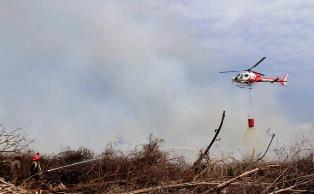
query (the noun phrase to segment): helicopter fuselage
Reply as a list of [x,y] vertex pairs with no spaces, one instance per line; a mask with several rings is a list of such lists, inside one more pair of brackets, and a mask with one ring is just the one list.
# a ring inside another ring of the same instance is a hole
[[237,83],[246,85],[250,85],[254,83],[261,82],[269,82],[271,83],[278,82],[282,85],[286,85],[287,79],[287,74],[282,78],[277,77],[275,78],[269,78],[265,77],[261,74],[257,72],[249,71],[245,71],[240,73],[234,77],[233,77],[232,81]]

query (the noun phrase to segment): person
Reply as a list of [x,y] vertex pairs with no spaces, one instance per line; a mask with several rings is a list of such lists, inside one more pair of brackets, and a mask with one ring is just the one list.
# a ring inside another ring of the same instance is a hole
[[32,157],[32,161],[33,161],[30,169],[31,175],[32,176],[34,176],[39,177],[37,176],[40,172],[41,174],[41,168],[40,161],[41,157],[39,153],[37,153]]

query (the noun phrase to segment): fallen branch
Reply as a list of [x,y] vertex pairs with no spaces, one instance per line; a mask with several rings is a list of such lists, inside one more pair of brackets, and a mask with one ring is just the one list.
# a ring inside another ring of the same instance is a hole
[[258,168],[256,168],[254,169],[241,174],[242,175],[240,175],[228,180],[207,191],[204,193],[210,193],[216,190],[219,190],[225,187],[235,181],[239,179],[252,174],[259,171],[268,169],[278,167],[280,167],[280,165],[269,165],[269,166]]
[[18,190],[21,194],[22,193],[28,194],[32,192],[29,192],[23,189],[12,184],[5,181],[0,178],[0,182],[4,184],[9,186],[10,187],[14,190],[16,190],[12,192],[17,193]]
[[[153,187],[145,188],[128,192],[122,193],[119,194],[134,194],[147,193],[156,191],[166,189],[172,189],[186,187],[205,186],[213,186],[221,184],[222,183],[217,181],[214,181],[210,182],[189,182],[177,184],[168,185],[164,185]],[[245,182],[242,181],[238,182],[233,182],[229,184],[236,185],[243,185],[247,184],[250,185],[254,184],[253,182],[243,181]],[[264,184],[268,185],[268,183],[261,183]]]
[[216,185],[220,183],[214,182],[189,182],[187,183],[175,184],[171,185],[157,186],[155,187],[145,188],[133,191],[124,193],[122,194],[133,194],[146,193],[155,191],[163,189],[177,188],[181,187],[198,186],[202,186],[207,185],[205,186]]
[[280,189],[270,193],[268,194],[273,194],[280,193],[288,191],[292,191],[292,189],[297,185],[293,185],[291,186],[286,188]]
[[279,181],[281,177],[287,172],[288,168],[286,168],[272,183],[268,186],[266,188],[263,192],[264,193],[270,188],[274,185],[275,185],[276,182],[277,184],[278,179]]

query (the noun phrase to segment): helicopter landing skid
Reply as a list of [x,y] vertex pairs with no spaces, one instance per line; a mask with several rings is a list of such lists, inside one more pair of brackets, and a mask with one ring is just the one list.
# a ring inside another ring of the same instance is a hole
[[253,85],[251,84],[237,84],[235,85],[239,88],[249,89],[253,89]]

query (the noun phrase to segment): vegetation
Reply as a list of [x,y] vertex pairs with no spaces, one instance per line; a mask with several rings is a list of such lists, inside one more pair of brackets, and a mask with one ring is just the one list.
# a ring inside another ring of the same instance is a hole
[[[260,193],[303,192],[314,192],[314,173],[313,150],[305,152],[301,150],[300,144],[296,144],[290,148],[296,152],[292,153],[285,153],[282,149],[281,159],[272,162],[258,161],[239,161],[233,158],[213,159],[206,157],[202,160],[201,167],[195,170],[190,163],[185,162],[183,158],[177,157],[173,158],[166,152],[160,150],[161,139],[150,137],[148,143],[138,147],[134,152],[128,154],[115,150],[110,146],[99,156],[95,156],[90,150],[83,148],[75,150],[68,149],[58,154],[43,157],[42,164],[44,169],[49,169],[94,158],[100,158],[97,160],[50,172],[44,172],[39,179],[28,179],[25,183],[25,180],[29,175],[26,170],[22,176],[18,184],[27,190],[38,189],[48,190],[54,192],[107,193],[122,193],[126,192],[139,193],[163,193],[167,192],[194,193],[204,192],[211,193],[217,192],[232,193]],[[30,164],[30,153],[24,155],[23,160],[24,168],[28,169]]]
[[[314,193],[314,157],[313,141],[305,141],[304,137],[297,143],[289,147],[272,149],[277,157],[270,161],[265,159],[241,161],[231,157],[216,159],[210,157],[209,149],[211,144],[206,148],[204,152],[200,152],[200,157],[192,164],[187,162],[181,157],[173,157],[167,152],[160,149],[163,140],[150,136],[147,144],[137,146],[133,152],[127,154],[117,150],[109,144],[102,154],[96,155],[90,150],[85,148],[73,149],[68,148],[58,154],[50,155],[44,155],[41,161],[44,172],[37,177],[29,178],[29,170],[31,163],[32,151],[24,151],[22,157],[22,172],[16,185],[8,185],[15,188],[14,193],[23,193],[40,189],[51,192],[80,193]],[[6,183],[0,179],[0,192],[9,193],[2,190],[1,182]],[[2,157],[9,157],[9,155],[2,155]]]

